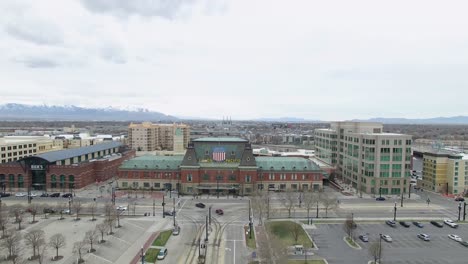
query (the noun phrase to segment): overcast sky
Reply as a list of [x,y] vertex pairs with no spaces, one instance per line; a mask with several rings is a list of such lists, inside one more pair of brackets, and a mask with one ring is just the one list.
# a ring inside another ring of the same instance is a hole
[[377,117],[402,117],[417,118],[443,116],[468,115],[468,1],[407,1],[354,1],[190,0],[129,0],[36,1],[0,0],[0,103],[16,103],[131,108],[141,107],[171,115],[216,118],[229,115],[235,120],[263,117],[297,117],[309,119],[334,120]]

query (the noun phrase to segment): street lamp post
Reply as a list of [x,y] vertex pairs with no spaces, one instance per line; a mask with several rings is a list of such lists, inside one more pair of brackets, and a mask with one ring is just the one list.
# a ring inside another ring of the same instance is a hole
[[70,215],[71,213],[71,197],[69,197],[69,202],[68,200],[69,206],[69,208],[68,208]]
[[175,197],[173,197],[173,213],[172,211],[173,219],[173,224],[175,228],[176,225],[176,218],[175,203]]
[[164,197],[166,196],[163,195],[162,207],[163,211],[162,209],[163,217],[164,219],[165,217],[165,213],[164,215],[165,209],[165,201]]
[[212,219],[211,212],[212,206],[209,206],[209,213],[208,211],[209,215],[209,224],[211,227],[211,217]]
[[382,192],[382,187],[379,187],[379,198],[383,197],[381,196]]
[[463,221],[465,221],[466,217],[466,202],[464,202],[463,218]]
[[396,204],[397,204],[395,201],[394,206],[394,221],[396,221],[396,216],[397,208]]
[[382,240],[382,234],[379,234],[379,258],[378,256],[379,260],[379,263],[381,263],[381,258],[382,246],[382,242],[381,244]]
[[458,220],[459,222],[461,218],[461,214],[462,202],[459,202],[458,207]]
[[404,201],[403,192],[401,195],[401,207],[403,207],[403,199]]
[[216,188],[217,193],[217,197],[219,200],[219,177],[218,175],[216,180],[217,182],[217,190]]
[[145,255],[143,251],[143,247],[141,247],[141,258],[142,264],[146,263],[145,262]]
[[155,216],[155,199],[153,199],[153,216]]

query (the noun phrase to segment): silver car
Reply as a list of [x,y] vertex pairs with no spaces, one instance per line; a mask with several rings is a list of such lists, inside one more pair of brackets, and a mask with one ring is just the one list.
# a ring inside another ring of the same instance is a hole
[[388,235],[382,234],[381,235],[380,234],[381,238],[387,242],[392,242],[392,238]]

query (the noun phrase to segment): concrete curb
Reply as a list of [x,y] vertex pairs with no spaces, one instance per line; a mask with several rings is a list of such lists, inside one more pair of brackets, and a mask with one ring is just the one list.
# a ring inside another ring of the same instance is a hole
[[310,235],[306,230],[304,227],[305,225],[304,223],[298,222],[297,221],[295,222],[301,225],[301,227],[306,234],[310,240],[313,246],[314,251],[315,250],[318,250],[319,249],[317,245],[316,245],[314,241]]
[[343,237],[343,241],[351,248],[357,250],[361,250],[362,248],[355,240],[354,242],[356,243],[357,247],[352,246],[346,239],[348,237],[344,236],[346,237]]

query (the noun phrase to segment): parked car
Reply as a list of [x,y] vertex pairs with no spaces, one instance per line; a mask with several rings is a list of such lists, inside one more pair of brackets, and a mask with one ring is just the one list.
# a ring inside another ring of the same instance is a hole
[[380,234],[381,238],[387,242],[392,242],[392,238],[388,235],[382,234]]
[[176,226],[176,228],[175,226],[172,232],[172,235],[176,236],[179,235],[180,231],[180,226]]
[[72,197],[72,193],[66,193],[61,196],[64,198],[68,198]]
[[28,194],[24,193],[20,192],[21,193],[16,193],[15,196],[18,197],[24,197]]
[[465,201],[464,197],[457,197],[456,196],[455,201],[461,202],[464,202]]
[[387,200],[383,197],[378,197],[377,196],[376,201],[384,201]]
[[163,260],[166,256],[168,253],[168,252],[167,248],[162,248],[159,252],[157,256],[157,260]]
[[53,193],[49,196],[52,197],[60,197],[60,193]]
[[430,221],[431,224],[437,227],[442,228],[443,226],[440,222],[434,221]]
[[425,226],[420,222],[415,222],[417,221],[413,222],[414,225],[420,228],[423,228]]
[[2,193],[1,192],[0,197],[8,197],[12,195],[9,193]]
[[205,204],[201,203],[197,203],[196,206],[196,207],[201,208],[205,208],[206,207]]
[[403,227],[409,228],[410,226],[410,224],[409,223],[404,221],[400,221],[400,223],[399,221],[400,225],[405,226]]
[[36,193],[32,193],[32,192],[28,195],[31,197],[37,197],[37,194]]
[[392,220],[388,220],[387,219],[386,224],[392,227],[396,227],[396,222]]
[[453,234],[449,234],[448,236],[449,238],[458,242],[462,242],[463,240],[457,235]]
[[127,209],[127,207],[125,206],[118,206],[117,205],[116,210],[121,211],[126,211]]
[[468,242],[467,241],[463,241],[459,243],[466,247],[468,247]]
[[224,213],[222,209],[217,209],[215,210],[216,214],[221,215],[225,214]]
[[60,212],[63,214],[71,214],[71,211],[68,209],[64,209]]
[[43,213],[56,213],[56,210],[51,208],[44,208],[43,211]]
[[451,220],[449,219],[445,219],[444,221],[444,225],[445,224],[453,228],[458,228],[458,224],[457,224]]
[[430,241],[430,236],[426,234],[420,234],[416,235],[419,236],[417,237],[425,241]]
[[43,193],[39,196],[42,197],[47,197],[50,195],[47,193]]
[[174,212],[172,211],[164,211],[164,215],[171,216],[175,215],[174,214]]
[[368,241],[368,236],[366,235],[361,235],[360,234],[359,239],[364,242],[368,242],[369,240]]

